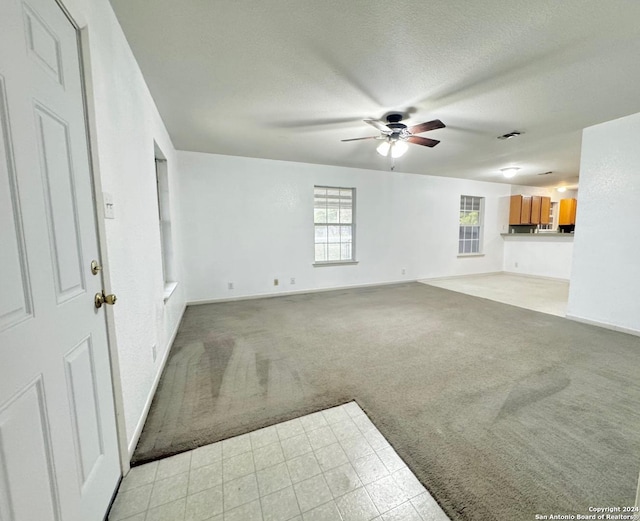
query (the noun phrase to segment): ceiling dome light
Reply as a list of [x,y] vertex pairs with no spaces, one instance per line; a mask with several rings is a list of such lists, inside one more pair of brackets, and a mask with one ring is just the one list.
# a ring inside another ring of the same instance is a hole
[[518,167],[506,167],[508,168],[504,168],[500,169],[500,170],[505,178],[513,178],[517,173],[520,168]]
[[566,187],[562,186],[563,187],[558,187],[557,190],[558,192],[562,193],[566,192]]
[[391,154],[393,158],[398,158],[405,154],[408,149],[408,144],[404,141],[399,140],[394,142],[391,148]]
[[376,149],[379,154],[383,156],[388,156],[391,146],[390,141],[386,140],[381,143],[380,144]]

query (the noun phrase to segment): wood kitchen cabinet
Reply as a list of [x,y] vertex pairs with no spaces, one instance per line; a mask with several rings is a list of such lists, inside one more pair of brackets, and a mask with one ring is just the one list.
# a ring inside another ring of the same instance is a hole
[[530,224],[536,224],[534,225],[540,224],[541,220],[541,204],[542,196],[531,196],[531,211]]
[[522,196],[518,195],[512,195],[510,199],[510,203],[509,224],[521,224]]
[[540,221],[540,224],[544,225],[551,224],[551,202],[550,197],[541,197]]
[[558,216],[558,225],[574,225],[576,220],[577,199],[573,198],[569,198],[565,199],[561,199],[560,202]]
[[510,201],[509,225],[526,225],[549,224],[550,198],[541,196],[534,196],[512,195]]
[[521,215],[520,224],[530,224],[531,220],[531,197],[527,196],[522,196],[521,211]]

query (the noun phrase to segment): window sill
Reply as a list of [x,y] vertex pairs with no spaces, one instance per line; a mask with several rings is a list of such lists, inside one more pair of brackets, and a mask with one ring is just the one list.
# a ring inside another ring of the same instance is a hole
[[483,253],[469,253],[467,254],[458,254],[457,256],[458,258],[477,257],[482,257],[486,255]]
[[164,285],[164,290],[163,299],[165,303],[166,303],[174,292],[178,284],[178,282],[166,282]]
[[358,261],[333,261],[319,262],[315,262],[313,263],[313,267],[337,266],[350,265],[356,265],[360,262]]

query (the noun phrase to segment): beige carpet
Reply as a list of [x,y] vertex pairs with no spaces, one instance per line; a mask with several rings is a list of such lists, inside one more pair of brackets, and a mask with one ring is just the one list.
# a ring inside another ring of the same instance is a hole
[[417,283],[196,306],[187,309],[133,461],[141,463],[353,399],[357,401],[453,520],[530,520],[538,513],[586,513],[589,506],[633,505],[640,461],[640,338]]

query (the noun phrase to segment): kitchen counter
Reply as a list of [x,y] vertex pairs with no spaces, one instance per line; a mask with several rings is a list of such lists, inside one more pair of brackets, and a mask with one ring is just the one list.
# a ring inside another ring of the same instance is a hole
[[574,241],[574,233],[542,233],[502,233],[504,252],[504,271],[514,273],[568,280],[570,279]]
[[573,233],[541,232],[543,233],[501,233],[500,235],[504,238],[511,238],[523,240],[540,240],[547,239],[556,240],[560,239],[571,240],[575,237]]

